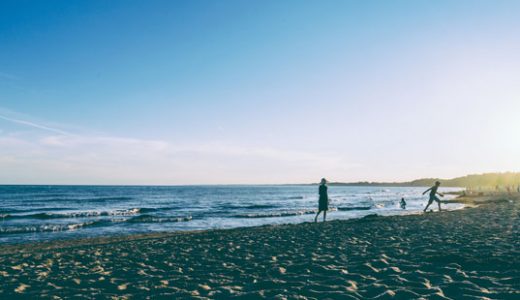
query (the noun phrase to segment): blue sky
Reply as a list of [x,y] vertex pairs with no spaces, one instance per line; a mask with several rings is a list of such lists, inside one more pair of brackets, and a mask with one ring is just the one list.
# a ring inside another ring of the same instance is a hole
[[491,171],[519,171],[520,87],[520,1],[1,1],[0,12],[0,183],[192,184],[203,183],[278,183],[315,182],[323,176],[338,181],[367,180],[407,180],[419,177],[449,177]]

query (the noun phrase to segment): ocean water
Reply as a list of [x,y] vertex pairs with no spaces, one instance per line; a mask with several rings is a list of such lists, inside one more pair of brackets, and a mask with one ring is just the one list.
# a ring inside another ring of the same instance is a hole
[[[59,239],[167,231],[212,229],[251,226],[269,224],[296,223],[312,221],[318,205],[318,186],[311,185],[293,186],[0,186],[0,244]],[[420,212],[427,203],[428,197],[420,194],[427,188],[405,187],[348,187],[330,186],[329,190],[330,210],[327,216],[327,220],[359,218],[369,214],[388,215],[407,214]],[[458,209],[463,206],[459,204],[442,204],[445,209]],[[399,208],[399,201],[403,196],[407,202],[406,210]],[[440,188],[441,192],[455,191],[461,189],[449,188]],[[454,198],[451,194],[443,199]]]

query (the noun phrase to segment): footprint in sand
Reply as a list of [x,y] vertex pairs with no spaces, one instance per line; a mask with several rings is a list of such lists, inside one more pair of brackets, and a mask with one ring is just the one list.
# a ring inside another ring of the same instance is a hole
[[25,284],[21,283],[14,291],[17,293],[24,293],[26,289],[30,287],[30,285]]
[[349,280],[347,282],[349,285],[346,289],[351,292],[357,292],[358,289],[357,284],[355,281]]
[[19,265],[11,266],[11,269],[21,271],[24,269],[24,265],[22,264]]
[[369,263],[365,263],[364,265],[376,273],[379,273],[380,271],[380,270],[376,268]]

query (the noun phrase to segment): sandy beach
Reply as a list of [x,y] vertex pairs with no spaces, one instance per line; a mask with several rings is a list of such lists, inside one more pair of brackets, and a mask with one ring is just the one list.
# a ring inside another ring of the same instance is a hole
[[181,298],[214,299],[390,299],[520,299],[520,202],[517,195],[459,199],[467,203],[477,203],[478,206],[456,211],[437,212],[418,215],[385,217],[371,216],[356,220],[311,223],[178,233],[167,233],[3,246],[0,251],[0,299],[44,298],[107,299],[164,299]]

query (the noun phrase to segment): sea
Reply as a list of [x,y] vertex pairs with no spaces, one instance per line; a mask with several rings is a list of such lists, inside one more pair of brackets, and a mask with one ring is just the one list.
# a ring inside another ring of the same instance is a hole
[[[318,185],[186,186],[45,186],[2,185],[0,189],[0,244],[11,244],[50,240],[145,233],[229,228],[276,224],[312,222],[318,206]],[[422,196],[423,187],[381,187],[329,186],[330,210],[327,215],[327,220],[361,218],[370,214],[385,215],[396,215],[420,213],[428,201],[428,195]],[[443,204],[443,208],[451,210],[460,209],[463,204]],[[462,189],[452,188],[441,188],[439,192],[454,192]],[[402,209],[398,203],[402,197],[407,203],[406,209]],[[445,199],[453,199],[456,195],[446,195]],[[435,202],[431,208],[437,209]]]

